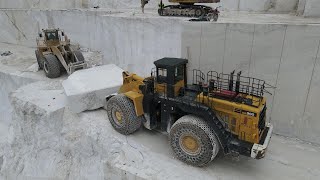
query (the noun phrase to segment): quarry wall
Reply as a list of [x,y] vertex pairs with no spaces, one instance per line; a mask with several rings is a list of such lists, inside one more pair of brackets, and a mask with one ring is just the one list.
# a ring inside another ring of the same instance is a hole
[[4,0],[0,1],[0,8],[5,8],[24,9],[33,8],[50,9],[62,9],[69,8],[67,9],[78,8],[82,8],[82,0],[37,0]]
[[[297,11],[298,7],[303,8],[299,10],[299,12],[304,11],[304,6],[306,1],[306,11],[305,15],[310,16],[319,16],[319,4],[317,0],[221,0],[221,2],[216,4],[206,4],[212,6],[221,6],[221,9],[229,11],[246,11],[263,12],[267,11],[284,13]],[[16,8],[25,9],[33,8],[48,9],[63,9],[86,8],[91,8],[99,6],[101,8],[123,9],[130,8],[140,8],[140,0],[107,0],[109,1],[101,0],[67,0],[69,1],[61,0],[4,0],[0,2],[0,8],[11,8],[18,9]],[[158,8],[159,0],[150,0],[146,7],[147,8]],[[165,5],[169,2],[164,1]]]
[[316,0],[306,0],[305,6],[304,15],[308,17],[320,17],[320,2]]
[[[41,28],[52,27],[61,27],[73,42],[82,47],[101,52],[104,56],[103,64],[113,63],[129,71],[148,76],[155,60],[165,56],[189,58],[188,70],[196,68],[205,72],[212,70],[228,73],[233,70],[242,71],[243,76],[252,76],[264,79],[276,89],[267,89],[273,94],[268,96],[268,120],[274,124],[275,133],[300,139],[319,144],[320,126],[318,111],[320,104],[320,62],[319,57],[320,35],[320,25],[303,23],[225,23],[189,22],[182,18],[161,18],[157,16],[136,14],[137,11],[123,12],[121,8],[139,8],[139,2],[135,0],[110,1],[94,0],[72,0],[68,1],[56,0],[13,0],[0,2],[0,8],[14,8],[0,10],[0,41],[18,49],[25,46],[34,47],[37,34]],[[116,132],[107,121],[105,110],[89,111],[77,114],[73,113],[65,106],[66,102],[60,80],[49,81],[44,77],[43,72],[29,73],[24,71],[35,62],[33,51],[28,54],[17,54],[16,50],[12,56],[19,57],[13,62],[5,62],[11,66],[0,64],[0,179],[23,179],[46,178],[75,179],[81,177],[91,179],[206,179],[240,178],[247,179],[251,171],[254,178],[258,173],[263,178],[278,178],[281,174],[286,177],[302,179],[306,177],[313,179],[317,176],[317,150],[291,141],[287,138],[280,139],[277,135],[272,140],[268,157],[263,161],[247,160],[241,161],[241,171],[234,161],[219,158],[215,163],[204,169],[194,168],[173,159],[165,136],[147,131],[141,131],[134,135],[126,137]],[[317,0],[260,0],[224,0],[224,9],[229,10],[290,12],[298,8],[300,14],[316,17],[319,11]],[[112,11],[94,11],[76,8],[90,8],[97,6],[119,9]],[[149,5],[154,7],[158,4],[153,1]],[[192,75],[190,70],[187,77]]]

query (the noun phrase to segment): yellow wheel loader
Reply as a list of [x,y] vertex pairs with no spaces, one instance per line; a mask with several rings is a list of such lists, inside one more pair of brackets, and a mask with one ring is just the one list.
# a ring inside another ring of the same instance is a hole
[[[201,5],[197,5],[194,3],[217,3],[221,1],[219,0],[167,0],[171,3],[178,3],[178,5],[164,5],[163,1],[161,0],[160,1],[158,10],[158,14],[161,16],[177,16],[194,17],[209,21],[217,21],[220,12],[219,12],[218,8],[213,8],[209,6]],[[146,4],[148,4],[149,0],[141,0],[141,7],[143,12],[144,12],[144,8]]]
[[56,78],[60,76],[63,71],[65,71],[69,74],[72,74],[75,70],[88,68],[84,58],[82,54],[79,50],[73,50],[70,44],[70,40],[64,33],[64,32],[58,29],[43,29],[39,36],[36,40],[37,44],[37,49],[35,52],[37,60],[39,67],[39,69],[43,69],[47,77],[52,78]]
[[123,85],[121,86],[117,95],[106,97],[107,103],[106,108],[109,120],[113,127],[119,132],[126,135],[133,133],[139,129],[142,125],[149,130],[160,130],[168,133],[171,147],[177,158],[189,164],[196,166],[204,166],[213,160],[220,151],[223,154],[230,154],[243,155],[258,159],[263,158],[269,143],[273,129],[272,125],[266,122],[266,99],[263,95],[270,86],[262,80],[250,77],[241,76],[241,72],[237,73],[233,72],[229,74],[218,73],[214,71],[210,71],[205,74],[199,70],[193,70],[193,80],[187,80],[187,64],[188,60],[177,58],[163,58],[154,62],[155,68],[149,77],[143,78],[135,74],[131,74],[127,72],[123,72]]

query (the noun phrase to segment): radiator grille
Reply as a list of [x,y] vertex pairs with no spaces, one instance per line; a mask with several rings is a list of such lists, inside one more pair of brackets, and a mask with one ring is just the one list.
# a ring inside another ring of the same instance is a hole
[[266,105],[265,105],[261,112],[259,117],[259,121],[258,126],[259,130],[263,130],[265,128],[266,122]]

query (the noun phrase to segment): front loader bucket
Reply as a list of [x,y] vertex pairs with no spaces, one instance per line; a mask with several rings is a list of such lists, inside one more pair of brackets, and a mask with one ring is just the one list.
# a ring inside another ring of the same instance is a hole
[[84,69],[86,69],[88,66],[86,62],[77,62],[73,63],[70,63],[69,66],[68,73],[71,74],[77,70]]

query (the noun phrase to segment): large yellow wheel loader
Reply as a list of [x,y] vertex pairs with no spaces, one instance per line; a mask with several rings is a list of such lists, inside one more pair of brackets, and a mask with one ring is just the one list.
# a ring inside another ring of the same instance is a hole
[[[127,72],[123,72],[123,85],[121,86],[117,95],[107,97],[107,103],[106,108],[109,120],[114,128],[119,132],[126,135],[133,133],[139,129],[141,125],[150,130],[160,130],[168,133],[171,147],[177,158],[189,164],[196,166],[204,166],[213,160],[220,151],[223,154],[230,154],[243,155],[258,159],[263,158],[270,140],[272,132],[272,125],[266,122],[266,100],[264,94],[270,86],[262,80],[254,78],[241,76],[241,72],[237,73],[224,74],[210,71],[205,74],[199,70],[193,70],[193,79],[188,81],[187,78],[187,64],[188,60],[177,58],[163,58],[154,62],[156,67],[154,72],[152,72],[150,77],[143,78],[135,74],[131,74]],[[193,82],[189,84],[186,82]]]

